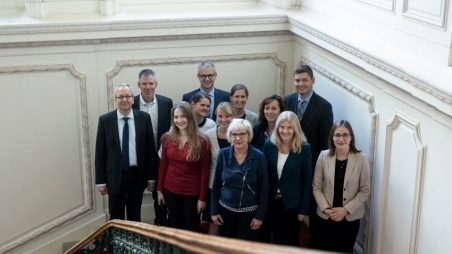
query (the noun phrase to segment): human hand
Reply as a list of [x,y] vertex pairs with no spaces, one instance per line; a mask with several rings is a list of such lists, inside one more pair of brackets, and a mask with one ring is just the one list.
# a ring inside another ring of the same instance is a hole
[[303,219],[307,216],[299,214],[298,215],[298,219],[300,222],[304,220]]
[[214,224],[219,226],[223,225],[223,220],[220,214],[216,215],[211,216],[212,220]]
[[98,186],[98,190],[101,194],[102,195],[108,194],[108,190],[106,185],[102,185],[104,186]]
[[255,230],[259,229],[262,224],[262,221],[260,220],[258,220],[254,218],[253,219],[250,226],[251,226],[251,229]]
[[330,218],[334,221],[338,222],[343,220],[347,214],[349,212],[343,207],[336,207],[330,210],[334,211],[331,214]]
[[157,192],[158,198],[158,204],[160,205],[165,204],[165,201],[163,193],[160,191]]
[[206,201],[202,201],[198,200],[197,205],[197,210],[198,212],[197,211],[198,214],[206,208]]
[[153,192],[155,187],[155,182],[148,182],[147,186],[147,190],[150,192]]

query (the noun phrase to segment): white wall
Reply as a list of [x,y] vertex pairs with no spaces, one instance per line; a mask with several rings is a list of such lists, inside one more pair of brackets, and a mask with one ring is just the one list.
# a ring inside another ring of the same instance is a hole
[[[4,91],[0,106],[0,115],[4,121],[1,137],[0,154],[6,155],[0,162],[0,170],[6,173],[0,180],[0,196],[0,253],[59,253],[63,242],[79,240],[106,221],[107,202],[97,191],[93,183],[95,138],[98,116],[113,109],[112,88],[120,82],[132,84],[136,88],[137,74],[141,69],[150,68],[156,71],[159,84],[157,92],[179,101],[184,93],[198,87],[196,73],[199,62],[209,59],[216,64],[218,73],[216,87],[227,90],[236,83],[246,84],[251,92],[247,108],[256,112],[260,100],[267,95],[278,93],[282,95],[294,92],[292,77],[294,67],[301,61],[315,69],[316,82],[314,90],[332,103],[335,120],[348,119],[354,127],[358,148],[368,155],[371,167],[373,189],[356,247],[357,252],[376,253],[452,253],[452,202],[448,195],[452,190],[448,181],[452,176],[450,150],[452,139],[452,73],[449,58],[452,37],[449,25],[438,29],[438,19],[443,9],[445,20],[450,16],[448,1],[434,1],[426,9],[422,1],[350,1],[304,0],[301,8],[296,0],[288,10],[275,9],[269,3],[190,4],[173,10],[176,5],[124,6],[121,13],[110,18],[93,15],[55,16],[40,20],[0,13],[0,87]],[[143,208],[144,221],[150,222],[151,199],[147,194]],[[431,14],[429,22],[416,20]]]

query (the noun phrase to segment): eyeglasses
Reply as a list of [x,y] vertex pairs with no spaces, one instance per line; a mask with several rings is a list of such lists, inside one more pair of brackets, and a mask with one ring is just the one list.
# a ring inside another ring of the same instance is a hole
[[132,95],[127,95],[125,96],[116,96],[115,98],[120,100],[124,100],[125,97],[126,99],[127,100],[133,97]]
[[336,139],[340,139],[342,137],[344,140],[349,138],[350,136],[350,134],[349,133],[345,133],[341,135],[342,134],[336,133],[332,135],[334,136],[333,137]]
[[230,135],[233,139],[237,139],[235,138],[240,137],[240,139],[241,139],[245,138],[248,133],[231,133]]
[[210,74],[208,75],[200,75],[198,76],[202,78],[200,79],[206,79],[208,77],[210,79],[211,79],[216,75],[214,74]]

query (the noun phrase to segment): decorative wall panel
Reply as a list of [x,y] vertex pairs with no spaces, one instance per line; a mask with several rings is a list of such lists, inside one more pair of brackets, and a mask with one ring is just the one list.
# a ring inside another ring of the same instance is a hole
[[[72,65],[41,65],[43,66],[0,67],[1,87],[4,94],[0,114],[9,123],[2,128],[2,143],[0,153],[7,155],[0,162],[0,169],[14,171],[4,175],[0,180],[0,192],[3,193],[0,203],[9,205],[2,207],[1,231],[9,234],[0,234],[0,253],[9,252],[93,210],[93,194],[86,85],[85,76],[75,70]],[[17,109],[19,105],[24,106],[21,111]],[[6,195],[6,193],[15,193],[15,195]]]
[[386,129],[385,158],[382,187],[382,192],[379,241],[378,253],[416,253],[418,240],[420,212],[422,197],[422,192],[426,147],[423,143],[420,134],[419,124],[415,121],[410,119],[397,111],[392,122],[388,124]]
[[419,0],[404,0],[403,5],[403,17],[417,21],[443,29],[447,28],[446,27],[447,15],[448,4],[449,0],[431,0],[427,1]]
[[395,0],[355,0],[355,1],[363,3],[386,10],[391,12],[395,12]]
[[[119,61],[114,69],[106,74],[107,80],[108,111],[114,110],[114,100],[113,93],[114,87],[120,83],[124,82],[125,79],[113,80],[124,67],[136,67],[140,66],[143,68],[157,68],[161,66],[168,66],[173,74],[182,75],[186,73],[185,69],[173,66],[176,65],[193,64],[193,71],[189,73],[185,82],[186,84],[188,77],[192,77],[190,82],[194,83],[192,88],[182,91],[176,89],[178,93],[177,96],[171,96],[175,91],[174,87],[178,87],[179,82],[169,81],[164,85],[157,88],[157,93],[163,89],[172,89],[167,94],[173,98],[182,98],[182,94],[195,89],[199,87],[199,82],[196,78],[197,68],[198,64],[204,61],[210,61],[216,64],[218,75],[215,86],[218,88],[229,91],[234,84],[227,84],[223,87],[216,86],[220,81],[222,75],[229,75],[218,71],[218,64],[232,63],[241,64],[248,61],[271,61],[272,65],[276,67],[276,73],[266,75],[264,70],[261,76],[268,75],[275,75],[276,81],[267,81],[268,85],[263,88],[264,84],[260,87],[253,84],[248,84],[250,89],[258,89],[255,94],[250,90],[250,97],[259,98],[257,104],[266,96],[276,93],[284,96],[285,86],[285,74],[286,64],[277,58],[276,53],[262,53],[260,54],[249,54],[227,55],[188,57],[173,58],[153,59],[129,60]],[[246,80],[253,81],[252,75],[248,72],[244,72],[241,80]],[[135,70],[134,77],[138,74],[139,70]],[[240,81],[236,83],[243,83],[247,86],[246,82]],[[188,87],[185,83],[182,87]],[[133,79],[137,81],[138,77]],[[165,87],[171,85],[171,88]],[[157,78],[159,82],[161,78]],[[137,95],[139,92],[135,92]],[[251,69],[246,68],[250,71]],[[157,76],[159,75],[157,71]]]
[[[346,102],[350,104],[352,100],[341,100],[343,103],[334,103],[334,108],[335,112],[340,107],[351,109],[353,109],[351,116],[340,115],[339,117],[350,121],[353,126],[355,134],[357,137],[357,146],[361,145],[368,144],[367,153],[368,156],[372,187],[375,173],[375,167],[374,163],[376,147],[377,125],[378,114],[375,110],[373,103],[373,97],[360,89],[341,78],[333,72],[303,57],[302,56],[299,65],[303,64],[308,65],[315,71],[319,73],[328,80],[338,86],[338,90],[344,91],[347,95],[352,96],[357,98],[366,105],[366,110],[370,121],[361,129],[367,129],[368,133],[364,133],[364,130],[360,131],[359,126],[363,124],[355,118],[361,119],[361,121],[365,119],[362,112],[357,107],[357,105],[340,105]],[[366,203],[366,212],[364,216],[364,221],[363,242],[362,242],[355,246],[355,250],[365,253],[368,253],[370,233],[371,208],[372,200],[372,191]],[[342,114],[346,114],[345,110],[339,110]],[[319,83],[319,78],[317,78],[315,83]],[[335,113],[335,120],[337,120],[337,114]],[[329,87],[329,91],[334,93]]]

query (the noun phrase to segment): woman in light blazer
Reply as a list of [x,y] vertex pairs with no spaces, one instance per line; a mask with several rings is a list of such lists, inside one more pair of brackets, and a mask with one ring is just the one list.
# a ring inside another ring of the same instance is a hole
[[227,130],[231,122],[234,118],[235,113],[231,103],[227,102],[221,102],[217,107],[215,112],[218,125],[204,133],[210,144],[211,153],[210,172],[209,188],[207,192],[207,208],[203,211],[202,220],[210,222],[208,234],[213,235],[218,235],[218,226],[214,224],[211,218],[210,205],[211,207],[211,195],[213,179],[215,174],[215,169],[217,161],[217,157],[220,149],[231,146],[231,143],[227,139]]
[[365,212],[365,203],[370,193],[370,182],[368,161],[366,155],[360,152],[355,146],[355,137],[351,126],[349,122],[345,120],[340,120],[335,123],[331,129],[329,140],[329,150],[322,151],[319,157],[314,175],[313,184],[313,193],[317,203],[317,213],[323,220],[320,221],[318,239],[313,239],[313,248],[331,251],[349,253],[353,253],[353,249],[359,229],[361,219]]
[[312,159],[310,146],[307,142],[306,138],[301,129],[297,116],[292,111],[284,111],[278,117],[276,123],[275,130],[269,139],[267,139],[264,145],[263,152],[266,158],[269,172],[269,204],[266,218],[259,232],[259,241],[268,242],[271,233],[273,233],[274,243],[299,247],[299,234],[302,221],[309,213],[309,207],[312,188],[312,170],[311,161]]

